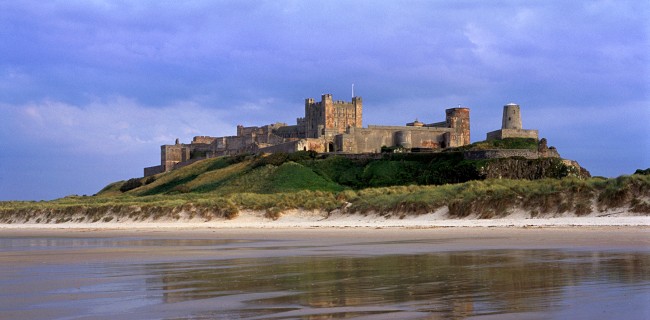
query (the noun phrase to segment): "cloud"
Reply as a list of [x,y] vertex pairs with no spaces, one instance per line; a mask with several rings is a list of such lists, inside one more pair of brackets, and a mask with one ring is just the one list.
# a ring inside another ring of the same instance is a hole
[[161,144],[173,144],[176,137],[189,144],[194,135],[233,135],[235,128],[221,118],[222,112],[204,107],[192,101],[177,102],[155,108],[139,105],[135,100],[123,97],[114,97],[80,106],[51,100],[46,100],[19,105],[0,104],[0,134],[3,138],[0,142],[3,151],[0,157],[0,199],[50,199],[70,194],[93,194],[110,182],[143,175],[141,168],[159,164]]
[[139,105],[132,99],[121,97],[115,97],[104,101],[96,101],[87,105],[79,106],[48,100],[15,106],[11,105],[0,106],[5,116],[2,123],[12,127],[24,143],[42,147],[47,145],[65,149],[69,152],[77,154],[123,155],[138,149],[172,143],[177,136],[188,142],[194,134],[226,134],[229,125],[220,118],[221,111],[204,108],[191,101],[179,102],[157,108],[152,108]]

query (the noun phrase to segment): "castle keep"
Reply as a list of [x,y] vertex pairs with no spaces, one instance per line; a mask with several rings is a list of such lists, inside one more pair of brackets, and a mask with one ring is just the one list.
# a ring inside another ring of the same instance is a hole
[[317,138],[326,137],[331,141],[335,136],[346,132],[348,128],[362,128],[362,101],[361,97],[353,97],[351,102],[339,101],[333,101],[331,94],[326,94],[322,96],[320,103],[311,98],[305,99],[305,138]]
[[169,171],[202,159],[220,156],[254,152],[272,153],[279,152],[313,151],[321,153],[379,153],[383,147],[399,147],[409,149],[433,150],[470,144],[470,124],[468,108],[452,108],[446,110],[446,117],[444,121],[427,124],[417,121],[401,126],[384,126],[370,125],[366,128],[362,127],[362,108],[363,102],[361,97],[353,97],[351,101],[334,101],[331,94],[323,94],[319,103],[311,98],[305,100],[305,116],[297,119],[295,126],[284,123],[276,123],[258,127],[237,126],[236,136],[219,137],[201,136],[194,137],[191,143],[187,144],[180,143],[177,138],[175,145],[161,145],[161,165],[145,168],[144,175],[148,176]]

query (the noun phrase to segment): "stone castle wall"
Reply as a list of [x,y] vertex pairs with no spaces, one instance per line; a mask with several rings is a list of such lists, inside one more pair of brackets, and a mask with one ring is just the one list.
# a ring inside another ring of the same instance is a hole
[[469,108],[453,108],[446,110],[446,121],[432,125],[425,125],[418,121],[402,126],[376,126],[370,125],[366,128],[350,128],[343,134],[337,135],[335,140],[336,144],[335,152],[362,153],[380,152],[382,146],[391,147],[400,146],[406,148],[437,149],[462,146],[470,143]]
[[144,176],[146,177],[154,175],[165,172],[165,168],[161,165],[156,165],[158,166],[146,167],[144,169]]
[[501,129],[487,133],[487,140],[499,140],[507,138],[531,138],[538,139],[538,130],[516,129]]
[[446,147],[445,134],[449,133],[452,129],[444,128],[418,127],[396,126],[368,126],[368,128],[355,128],[350,130],[346,133],[338,136],[336,142],[338,152],[353,153],[375,153],[380,152],[382,147],[387,147],[400,146],[406,148],[420,148],[437,149]]
[[216,137],[204,136],[195,136],[192,141],[191,143],[194,144],[212,144],[217,139]]
[[281,144],[273,145],[262,148],[259,149],[259,152],[268,153],[276,153],[281,152],[290,153],[300,151],[314,151],[320,153],[327,152],[328,142],[323,139],[302,139],[286,142]]

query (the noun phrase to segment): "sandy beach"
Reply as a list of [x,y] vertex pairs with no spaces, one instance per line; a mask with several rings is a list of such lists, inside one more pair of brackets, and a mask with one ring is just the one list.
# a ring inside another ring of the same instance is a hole
[[598,212],[579,217],[569,213],[533,218],[529,212],[515,210],[503,219],[479,219],[471,215],[462,219],[450,219],[446,209],[420,215],[388,214],[347,214],[335,212],[292,210],[283,213],[276,219],[269,219],[262,211],[240,211],[235,219],[216,218],[206,221],[183,212],[178,219],[133,220],[113,215],[109,222],[15,223],[0,224],[0,285],[5,293],[0,295],[0,313],[9,318],[32,319],[107,319],[229,318],[256,319],[279,318],[356,318],[360,319],[501,318],[523,319],[584,317],[594,319],[607,318],[648,319],[650,309],[645,308],[650,287],[650,217],[637,215],[625,210]]
[[[313,247],[328,246],[330,250],[322,254],[333,255],[354,253],[373,254],[398,254],[437,251],[479,250],[498,249],[537,249],[546,248],[587,249],[628,249],[646,251],[650,250],[650,226],[586,226],[538,227],[476,227],[356,228],[323,228],[319,227],[303,228],[290,227],[286,228],[279,227],[262,229],[256,228],[217,228],[189,226],[164,227],[140,226],[131,226],[130,228],[86,227],[78,226],[74,228],[4,228],[0,230],[0,238],[50,238],[129,239],[133,238],[187,240],[189,245],[195,240],[242,241],[253,241],[263,243],[251,247],[250,250],[238,253],[237,257],[261,257],[268,253],[264,247],[275,247],[278,241],[291,241],[295,248],[290,255],[310,254]],[[175,251],[164,245],[156,246],[143,245],[142,250],[117,250],[111,253],[107,252],[97,257],[102,260],[127,259],[132,255],[139,261],[152,254],[163,254],[167,259],[186,258],[201,258],[200,251]],[[49,263],[58,259],[88,261],[94,256],[82,255],[75,252],[69,257],[47,255]],[[21,260],[13,253],[0,252],[0,260],[4,263]],[[37,250],[24,256],[32,259],[39,254]],[[234,258],[226,252],[220,252],[219,257]],[[208,252],[210,258],[215,258],[214,254]],[[361,252],[357,246],[363,246]]]
[[619,316],[629,319],[644,319],[647,315],[647,293],[650,288],[647,267],[650,256],[650,227],[643,225],[525,226],[459,227],[375,225],[346,222],[339,226],[298,225],[294,222],[263,228],[247,226],[241,220],[236,227],[225,227],[222,220],[204,224],[95,224],[67,226],[37,225],[3,226],[0,230],[0,281],[0,312],[8,318],[33,319],[117,319],[216,318],[303,318],[312,316],[322,318],[395,319],[464,318],[493,316],[519,319],[588,317],[604,319]]

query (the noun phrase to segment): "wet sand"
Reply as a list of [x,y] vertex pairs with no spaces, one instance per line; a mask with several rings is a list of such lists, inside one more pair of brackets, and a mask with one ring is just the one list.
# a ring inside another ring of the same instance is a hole
[[[78,245],[71,244],[70,249],[58,248],[59,254],[53,255],[46,249],[47,261],[107,261],[125,259],[145,260],[149,258],[168,260],[195,258],[228,258],[234,256],[227,252],[221,252],[216,257],[213,251],[191,250],[178,250],[194,243],[200,248],[203,242],[213,244],[237,242],[253,242],[245,252],[237,252],[236,257],[262,257],[269,254],[268,247],[273,247],[279,242],[290,242],[295,247],[290,254],[295,255],[313,254],[312,249],[327,246],[329,251],[319,254],[363,254],[367,255],[380,254],[415,253],[433,251],[481,250],[494,249],[529,249],[552,248],[584,250],[589,249],[614,250],[618,249],[641,250],[650,250],[650,227],[607,227],[518,228],[417,228],[411,229],[383,228],[323,228],[301,229],[292,228],[254,229],[239,228],[235,229],[147,229],[1,229],[0,238],[22,238],[41,239],[45,242],[54,240],[75,239]],[[27,250],[21,255],[0,250],[0,259],[4,264],[23,260],[38,261],[39,250]],[[102,247],[101,239],[123,240],[124,246]],[[97,245],[92,245],[92,239],[99,241]],[[166,247],[165,243],[173,244]]]
[[1,229],[0,237],[0,314],[11,319],[64,319],[273,318],[369,318],[373,319],[470,318],[611,318],[644,319],[650,314],[646,306],[650,304],[650,227],[602,227],[522,228],[377,228],[177,229]]

